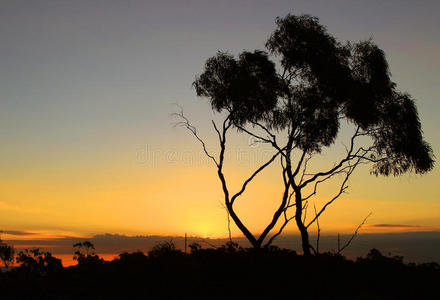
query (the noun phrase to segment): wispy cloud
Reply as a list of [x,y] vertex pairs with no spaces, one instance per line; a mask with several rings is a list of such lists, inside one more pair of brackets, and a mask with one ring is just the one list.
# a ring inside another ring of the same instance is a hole
[[384,228],[421,228],[425,226],[417,225],[399,224],[370,224],[369,227]]
[[14,230],[0,230],[0,233],[9,234],[7,235],[22,236],[37,235],[37,233],[28,231]]
[[71,240],[84,238],[84,235],[69,231],[59,230],[49,230],[51,229],[43,230],[34,230],[30,231],[26,230],[20,230],[8,229],[6,230],[0,230],[0,235],[1,239],[9,241],[15,241],[15,243],[19,243],[21,241],[48,241],[67,240]]

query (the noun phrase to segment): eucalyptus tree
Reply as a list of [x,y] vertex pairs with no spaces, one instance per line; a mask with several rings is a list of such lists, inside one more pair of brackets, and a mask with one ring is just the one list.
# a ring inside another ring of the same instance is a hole
[[[346,191],[348,178],[360,164],[370,164],[372,175],[397,176],[407,172],[425,173],[433,168],[434,162],[432,148],[424,141],[416,107],[411,96],[398,90],[391,78],[385,54],[372,40],[343,44],[327,32],[317,18],[307,15],[295,16],[290,14],[276,20],[277,27],[266,43],[267,52],[258,50],[252,52],[244,51],[236,57],[221,51],[206,61],[203,73],[196,77],[194,84],[197,95],[208,99],[213,110],[225,115],[222,125],[212,124],[219,140],[220,150],[218,155],[211,154],[196,129],[182,113],[177,114],[182,118],[181,125],[189,129],[202,145],[205,153],[214,163],[223,190],[225,207],[235,223],[252,245],[257,248],[270,245],[293,218],[301,234],[304,255],[310,255],[313,248],[309,240],[308,228],[317,221],[326,208]],[[279,206],[273,213],[273,218],[258,237],[249,231],[234,209],[234,203],[245,191],[249,183],[264,169],[279,158],[284,188]],[[228,132],[234,128],[243,134],[251,135],[258,142],[269,144],[274,150],[273,156],[251,173],[237,193],[231,193],[223,170]],[[353,134],[345,151],[332,167],[315,172],[308,172],[309,161],[324,150],[333,146],[340,132],[342,121],[353,126]],[[317,194],[322,183],[333,178],[340,178],[336,192],[323,206],[315,211],[315,215],[308,222],[305,215],[310,199]]]

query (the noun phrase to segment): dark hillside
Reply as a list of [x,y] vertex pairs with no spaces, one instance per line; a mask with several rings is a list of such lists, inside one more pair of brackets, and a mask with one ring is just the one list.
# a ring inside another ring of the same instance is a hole
[[191,253],[187,255],[176,249],[170,242],[156,246],[146,256],[143,252],[125,253],[111,262],[105,262],[96,255],[84,256],[75,267],[59,268],[59,261],[52,258],[22,265],[14,270],[0,274],[0,286],[4,299],[250,299],[279,299],[283,298],[298,299],[427,299],[438,294],[437,284],[440,280],[440,267],[437,263],[425,264],[404,264],[401,257],[386,257],[373,248],[367,256],[354,261],[348,260],[342,256],[330,253],[309,257],[298,256],[294,251],[272,248],[258,251],[240,248],[234,244],[215,249],[202,249],[197,245],[191,245]]

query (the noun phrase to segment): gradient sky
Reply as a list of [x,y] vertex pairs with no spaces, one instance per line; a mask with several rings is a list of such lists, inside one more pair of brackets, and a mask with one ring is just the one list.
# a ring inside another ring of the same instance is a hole
[[[226,214],[221,204],[223,197],[214,167],[205,160],[196,141],[181,128],[175,128],[170,114],[178,110],[177,104],[183,107],[187,116],[197,125],[212,151],[217,150],[214,132],[210,127],[210,120],[214,117],[206,100],[197,98],[191,84],[206,60],[220,49],[236,54],[244,50],[263,49],[266,39],[275,28],[274,20],[278,16],[307,13],[319,17],[322,24],[342,42],[363,40],[371,37],[386,52],[393,77],[400,90],[408,92],[416,99],[425,137],[438,156],[440,148],[439,123],[439,105],[440,1],[219,1],[41,0],[37,1],[1,0],[0,6],[0,229],[10,232],[5,238],[12,238],[22,231],[37,232],[40,236],[69,235],[81,236],[107,232],[127,234],[189,234],[218,237],[227,235]],[[353,230],[369,212],[374,212],[367,223],[383,225],[366,227],[366,231],[377,232],[393,230],[440,230],[440,169],[436,168],[426,176],[406,175],[396,178],[371,177],[367,169],[360,169],[351,179],[349,192],[334,205],[321,220],[322,233],[347,232]],[[280,198],[280,178],[276,168],[271,168],[257,179],[237,205],[238,211],[251,229],[258,232],[269,220],[274,206]],[[247,137],[233,138],[226,168],[227,175],[235,188],[265,154],[264,149],[247,147]],[[333,161],[336,151],[317,158],[317,167]],[[287,230],[296,233],[293,223]],[[318,205],[326,198],[317,198]]]

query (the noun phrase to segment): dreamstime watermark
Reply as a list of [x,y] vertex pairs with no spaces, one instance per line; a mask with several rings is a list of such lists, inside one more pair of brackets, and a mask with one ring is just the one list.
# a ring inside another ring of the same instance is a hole
[[[210,166],[214,163],[212,159],[206,155],[203,149],[197,150],[171,149],[163,149],[146,144],[136,148],[136,162],[142,166],[155,167],[166,164],[166,165],[185,166],[200,166],[205,165]],[[225,162],[233,162],[241,166],[252,166],[264,164],[266,162],[276,153],[271,149],[265,149],[257,146],[261,143],[254,139],[249,139],[249,147],[231,147],[225,150]],[[208,152],[218,161],[219,154],[217,149],[217,151]]]

